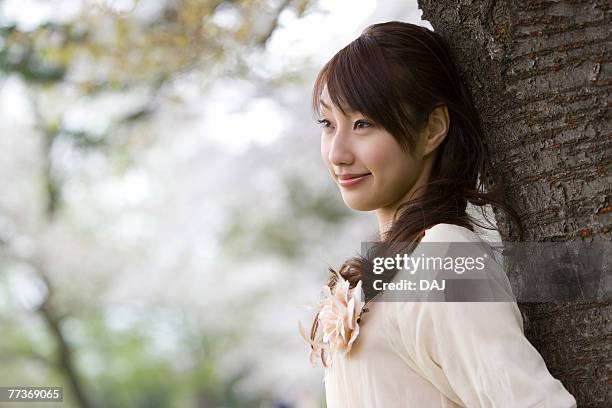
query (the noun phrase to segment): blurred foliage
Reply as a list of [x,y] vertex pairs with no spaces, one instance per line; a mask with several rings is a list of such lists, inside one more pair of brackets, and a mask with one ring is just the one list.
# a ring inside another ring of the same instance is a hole
[[[0,69],[6,73],[18,73],[31,83],[47,84],[62,81],[69,81],[79,86],[83,93],[97,92],[109,88],[122,89],[136,85],[157,86],[173,76],[191,70],[210,72],[222,65],[225,74],[236,75],[249,66],[245,59],[249,53],[265,46],[277,26],[278,15],[284,10],[291,9],[299,16],[303,15],[311,5],[311,0],[281,1],[249,0],[234,1],[178,0],[135,0],[131,12],[117,12],[110,6],[113,2],[88,0],[80,15],[68,23],[49,22],[39,26],[32,31],[21,31],[16,23],[5,22],[0,25]],[[214,18],[220,13],[229,14],[236,20],[235,24],[218,24]],[[145,7],[154,8],[154,12],[136,13]]]
[[277,254],[293,260],[299,259],[307,254],[310,242],[303,240],[307,234],[297,229],[298,226],[289,220],[303,220],[308,229],[317,227],[332,232],[336,227],[345,221],[350,215],[340,200],[333,200],[334,194],[333,186],[322,188],[315,188],[308,185],[303,178],[296,174],[284,176],[283,183],[286,193],[286,197],[278,197],[286,205],[284,213],[272,211],[261,211],[259,207],[246,208],[242,206],[226,210],[232,215],[228,217],[230,221],[221,235],[221,243],[224,253],[242,257],[256,254],[267,253]]
[[[264,49],[277,26],[280,13],[290,9],[298,16],[304,15],[312,5],[313,0],[214,0],[133,0],[129,11],[118,11],[112,7],[114,0],[84,0],[85,7],[69,22],[46,22],[31,30],[22,29],[17,22],[0,20],[0,73],[21,75],[33,91],[28,95],[36,115],[37,125],[46,141],[48,171],[43,178],[48,200],[47,213],[51,217],[60,206],[59,202],[62,198],[62,180],[52,169],[54,160],[51,153],[57,141],[68,139],[73,147],[113,154],[127,165],[132,161],[126,149],[135,141],[115,136],[119,127],[145,119],[153,114],[164,86],[174,78],[196,71],[204,90],[221,77],[248,77],[253,80],[254,72],[250,69],[249,56]],[[41,98],[56,87],[72,95],[75,104],[81,103],[84,97],[94,97],[146,89],[149,96],[136,108],[124,111],[110,122],[102,134],[96,134],[87,129],[72,129],[67,126],[63,114],[67,109],[50,112],[42,107]],[[278,86],[296,80],[300,75],[295,72],[288,72],[266,80]]]
[[[120,310],[110,319],[99,309],[66,318],[62,323],[66,340],[75,350],[74,355],[79,374],[84,381],[84,388],[91,397],[92,407],[182,407],[187,406],[210,407],[253,407],[265,402],[265,395],[247,395],[238,389],[252,369],[248,361],[235,373],[230,375],[219,372],[220,359],[230,351],[241,339],[234,332],[210,335],[202,331],[199,323],[180,310],[147,308],[139,311]],[[3,334],[0,338],[0,384],[38,384],[44,386],[64,386],[66,402],[71,406],[80,405],[71,397],[67,379],[62,377],[56,350],[49,346],[54,343],[52,337],[44,328],[43,322],[35,317],[22,314],[2,319]]]
[[[179,341],[174,352],[152,348],[159,335],[157,331],[150,331],[151,327],[163,322],[154,322],[149,311],[146,321],[142,321],[126,330],[112,330],[100,320],[89,319],[85,321],[90,337],[86,341],[93,346],[88,348],[87,354],[93,353],[102,364],[97,374],[93,374],[88,377],[99,400],[96,406],[113,407],[160,407],[194,405],[199,406],[229,406],[234,407],[245,406],[244,401],[250,401],[247,397],[236,392],[235,387],[244,376],[244,370],[231,378],[221,377],[217,369],[218,359],[229,345],[214,341],[196,329],[197,325],[183,319],[175,322]],[[177,361],[178,356],[184,360],[187,355],[189,361]],[[185,404],[184,400],[191,400],[193,404]]]
[[285,182],[288,192],[288,201],[293,212],[293,216],[299,219],[306,218],[318,219],[322,221],[326,224],[331,224],[332,228],[337,225],[345,221],[350,215],[340,200],[331,200],[332,192],[337,192],[335,185],[329,185],[324,189],[319,188],[315,189],[309,186],[305,183],[304,179],[296,175],[286,177]]
[[[149,119],[157,108],[159,94],[167,83],[178,76],[197,72],[204,89],[221,76],[237,77],[254,75],[249,68],[248,56],[263,49],[277,26],[280,12],[291,8],[299,17],[308,11],[313,0],[276,1],[254,0],[135,0],[129,10],[118,11],[112,7],[113,1],[88,0],[80,12],[68,22],[49,21],[25,30],[16,22],[0,19],[0,73],[4,78],[16,75],[25,81],[42,147],[41,177],[45,201],[45,216],[49,226],[61,211],[64,177],[74,175],[68,171],[62,172],[55,153],[57,146],[70,146],[83,154],[100,153],[128,163],[130,140],[121,140],[120,128]],[[172,322],[172,337],[179,342],[170,352],[152,348],[159,336],[152,330],[157,324],[143,317],[125,330],[112,329],[93,299],[82,299],[83,305],[61,305],[61,287],[52,286],[47,276],[47,293],[42,305],[15,313],[7,281],[0,281],[0,291],[5,289],[0,301],[1,336],[0,347],[1,383],[35,383],[44,378],[46,384],[65,384],[66,406],[92,407],[253,407],[272,400],[269,395],[245,395],[239,387],[251,369],[248,364],[229,377],[219,372],[220,359],[237,340],[231,333],[205,333],[197,323],[179,319]],[[127,94],[145,88],[147,97],[138,107],[123,112],[100,131],[69,128],[64,115],[70,104],[81,104],[85,98],[96,98],[111,93]],[[283,219],[257,219],[257,226],[237,213],[235,224],[229,228],[224,244],[230,249],[232,237],[253,237],[268,250],[294,257],[298,255],[301,244],[297,235],[289,234]],[[320,194],[297,187],[290,190],[289,199],[300,217],[318,217],[331,222],[341,219],[342,213]],[[14,261],[27,264],[43,277],[45,265],[17,257]],[[270,80],[279,86],[297,77],[294,72]],[[220,23],[219,14],[232,16],[234,23]],[[146,4],[150,5],[153,12],[138,12]],[[50,94],[51,108],[43,103]],[[0,258],[14,255],[2,253]],[[239,234],[246,227],[248,234]],[[0,270],[1,279],[7,270]]]

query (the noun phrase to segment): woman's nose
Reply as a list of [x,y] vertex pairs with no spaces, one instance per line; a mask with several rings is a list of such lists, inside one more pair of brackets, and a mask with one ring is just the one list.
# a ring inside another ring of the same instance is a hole
[[331,164],[338,165],[348,164],[352,163],[354,157],[353,155],[348,132],[340,132],[339,130],[333,138],[331,144],[328,154],[328,159]]

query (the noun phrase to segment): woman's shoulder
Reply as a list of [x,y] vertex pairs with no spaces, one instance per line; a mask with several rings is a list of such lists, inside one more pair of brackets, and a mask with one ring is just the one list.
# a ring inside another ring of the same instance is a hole
[[426,230],[421,242],[482,242],[481,237],[473,231],[463,226],[447,223],[439,223]]
[[426,230],[424,235],[420,241],[419,246],[440,256],[452,256],[456,257],[465,256],[469,256],[474,253],[485,253],[493,256],[492,248],[490,244],[477,233],[468,228],[460,225],[447,223],[439,223]]

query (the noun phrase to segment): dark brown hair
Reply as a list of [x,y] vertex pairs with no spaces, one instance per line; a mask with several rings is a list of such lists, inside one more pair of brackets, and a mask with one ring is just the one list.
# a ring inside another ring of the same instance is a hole
[[[480,207],[484,219],[488,220],[483,207],[488,204],[505,210],[517,224],[519,240],[523,241],[523,226],[517,212],[506,202],[499,177],[491,173],[491,166],[479,117],[469,93],[453,62],[450,49],[440,35],[424,27],[399,21],[372,24],[357,38],[338,52],[323,66],[315,81],[312,97],[312,109],[319,119],[321,94],[326,85],[332,102],[343,113],[354,111],[362,113],[392,134],[403,151],[413,151],[417,134],[427,123],[430,114],[437,106],[446,105],[450,121],[447,136],[437,148],[437,154],[428,183],[419,189],[424,191],[401,204],[394,214],[393,223],[381,239],[381,244],[400,242],[415,244],[419,242],[428,228],[440,223],[448,223],[462,226],[474,231],[474,224],[486,229],[496,229],[481,224],[466,212],[468,202]],[[352,289],[364,276],[364,272],[371,261],[371,255],[353,257],[344,262],[337,272],[332,268],[327,284],[332,290],[338,280],[336,273],[348,280]],[[316,314],[309,337],[314,340],[317,333],[319,313]],[[375,294],[365,292],[366,302]],[[325,360],[321,351],[321,358],[325,366]]]

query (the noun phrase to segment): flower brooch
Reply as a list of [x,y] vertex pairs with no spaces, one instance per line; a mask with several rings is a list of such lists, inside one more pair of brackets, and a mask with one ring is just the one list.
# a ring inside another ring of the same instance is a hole
[[[343,356],[348,354],[359,333],[359,327],[362,313],[368,311],[363,300],[362,282],[360,280],[353,289],[349,289],[349,282],[339,275],[333,291],[328,285],[322,287],[323,296],[318,306],[319,310],[318,323],[321,328],[321,332],[314,341],[307,337],[300,321],[299,326],[300,333],[311,346],[310,361],[314,365],[314,358],[324,350],[339,353]],[[325,363],[331,363],[330,353],[325,353],[328,357]]]

